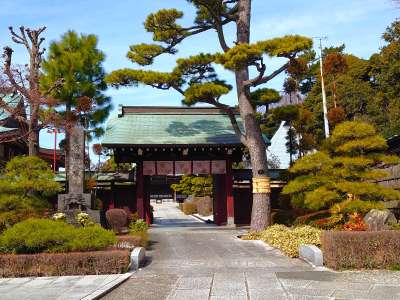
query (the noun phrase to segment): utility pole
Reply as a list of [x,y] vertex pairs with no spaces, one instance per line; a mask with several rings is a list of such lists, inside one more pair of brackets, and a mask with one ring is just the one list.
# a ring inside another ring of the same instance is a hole
[[320,68],[321,82],[322,94],[323,106],[324,122],[325,136],[327,139],[330,135],[329,124],[328,117],[327,102],[326,95],[324,78],[323,63],[323,56],[322,58],[323,51],[322,44],[322,40],[327,40],[327,39],[326,35],[325,37],[314,37],[314,38],[319,40],[320,56]]
[[48,129],[48,133],[54,134],[54,140],[53,157],[53,172],[56,173],[57,167],[56,169],[57,163],[57,133],[61,133],[62,132],[61,130],[54,127],[55,128]]

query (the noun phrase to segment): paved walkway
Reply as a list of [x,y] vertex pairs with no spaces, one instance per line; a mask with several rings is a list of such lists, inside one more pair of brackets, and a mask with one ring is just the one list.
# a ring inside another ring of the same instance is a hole
[[119,284],[128,278],[132,274],[117,274],[113,275],[98,275],[76,276],[44,277],[10,278],[0,278],[0,300],[53,300],[75,300],[82,299],[86,300],[95,299],[102,295],[109,289]]
[[158,300],[163,299],[183,299],[187,300],[218,299],[248,300],[263,299],[400,299],[400,272],[348,272],[340,273],[316,270],[300,260],[287,258],[275,250],[258,241],[243,241],[237,238],[244,230],[207,225],[189,216],[184,216],[173,203],[155,204],[155,224],[150,232],[152,242],[148,256],[148,265],[123,284],[104,297],[105,300],[118,299]]

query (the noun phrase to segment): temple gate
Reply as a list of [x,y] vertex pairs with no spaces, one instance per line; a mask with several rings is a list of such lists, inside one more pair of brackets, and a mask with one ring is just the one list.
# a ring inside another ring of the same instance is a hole
[[[118,116],[111,118],[108,124],[102,145],[113,151],[114,158],[117,163],[136,163],[136,205],[139,216],[150,223],[150,176],[212,175],[214,180],[214,222],[218,225],[235,223],[232,164],[242,161],[244,148],[235,133],[230,120],[224,112],[218,109],[206,107],[196,108],[174,107],[138,107],[120,106]],[[237,123],[242,127],[239,115],[237,115]]]

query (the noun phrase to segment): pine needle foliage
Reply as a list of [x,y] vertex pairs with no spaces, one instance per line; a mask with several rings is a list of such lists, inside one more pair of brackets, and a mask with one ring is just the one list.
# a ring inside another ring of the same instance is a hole
[[6,228],[22,220],[32,217],[36,217],[40,215],[43,210],[49,206],[47,197],[53,195],[61,190],[61,186],[54,179],[54,174],[50,169],[46,162],[35,156],[24,157],[19,155],[8,162],[0,180],[0,232]]
[[[250,94],[260,87],[291,68],[300,65],[297,61],[312,49],[312,39],[297,35],[291,35],[250,43],[252,0],[186,0],[195,8],[195,15],[190,22],[182,22],[183,12],[175,8],[163,9],[149,15],[144,23],[145,30],[152,34],[153,42],[148,44],[141,44],[133,45],[129,48],[128,57],[133,63],[145,66],[152,64],[155,58],[163,54],[176,54],[181,43],[194,36],[211,31],[216,32],[221,51],[217,53],[202,53],[186,58],[177,59],[176,66],[169,72],[157,72],[142,68],[116,70],[106,77],[106,81],[114,87],[131,86],[141,84],[160,89],[173,89],[183,96],[182,103],[189,106],[199,103],[209,104],[225,112],[228,116],[235,132],[242,143],[248,148],[255,176],[268,173],[266,151],[266,146],[251,98]],[[252,229],[258,231],[263,229],[270,224],[270,194],[258,194],[253,203]],[[245,120],[243,129],[238,125],[234,108],[223,102],[223,97],[231,91],[232,87],[219,77],[216,71],[215,65],[220,65],[234,73],[237,93],[237,106],[242,119]],[[225,29],[229,24],[236,29],[236,41],[228,41],[225,37]],[[276,69],[266,68],[270,58],[278,58],[282,65]]]
[[380,201],[400,200],[400,192],[390,188],[382,186],[376,183],[377,179],[383,178],[388,175],[381,167],[399,162],[399,157],[384,154],[387,147],[385,140],[378,134],[372,125],[358,121],[349,121],[337,125],[332,135],[327,141],[322,150],[308,155],[297,161],[289,171],[296,177],[284,188],[283,193],[291,195],[293,205],[314,210],[330,209],[333,213],[342,213],[365,212],[373,208],[381,208]]

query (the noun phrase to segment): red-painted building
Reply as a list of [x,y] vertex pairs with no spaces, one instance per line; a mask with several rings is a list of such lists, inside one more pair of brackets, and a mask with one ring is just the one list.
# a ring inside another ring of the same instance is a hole
[[[14,157],[20,155],[28,155],[27,136],[27,129],[24,123],[20,121],[4,108],[0,106],[0,165],[3,166]],[[17,94],[0,94],[1,99],[10,107],[16,109],[20,108],[20,111],[24,111],[23,104],[23,100],[21,96]],[[39,148],[39,155],[43,160],[47,161],[52,168],[54,163],[54,149]],[[56,161],[56,170],[59,167],[63,167],[65,163],[65,157],[63,152],[57,149],[55,155]]]
[[[234,131],[230,120],[226,114],[217,108],[151,107],[137,107],[121,106],[118,115],[110,119],[101,145],[112,150],[116,163],[136,163],[135,175],[135,190],[128,201],[123,200],[136,210],[143,219],[150,220],[150,198],[154,198],[157,193],[168,193],[169,186],[181,176],[189,174],[198,175],[213,175],[213,180],[214,221],[217,225],[249,223],[251,210],[251,172],[247,172],[247,178],[243,178],[234,185],[234,172],[231,167],[233,163],[241,162],[243,158],[244,147],[240,142]],[[113,199],[111,206],[116,206],[119,199]],[[235,191],[234,186],[243,189]],[[242,126],[238,115],[237,122]],[[241,181],[243,185],[239,186]]]

